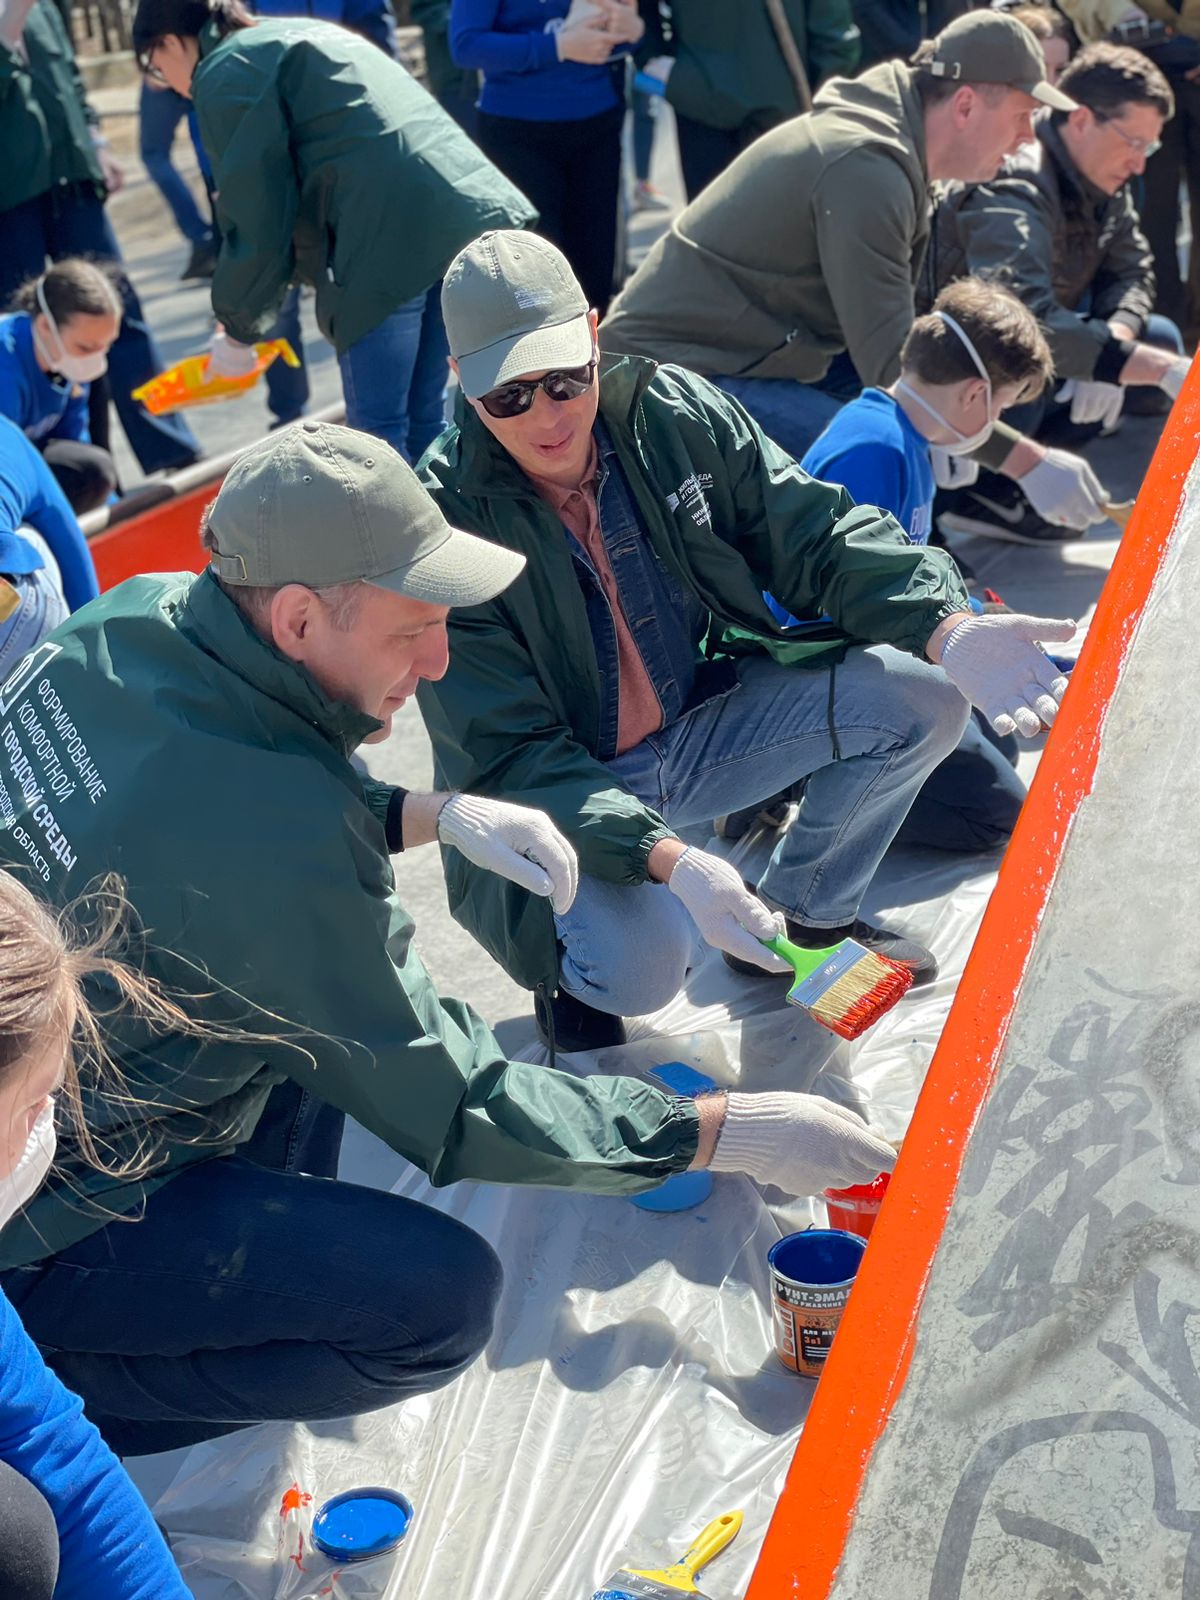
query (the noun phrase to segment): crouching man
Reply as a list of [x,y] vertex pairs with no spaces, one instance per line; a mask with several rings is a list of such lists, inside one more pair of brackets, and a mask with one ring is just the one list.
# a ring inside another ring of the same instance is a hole
[[[348,758],[357,745],[381,738],[418,683],[446,671],[448,608],[489,603],[521,572],[522,556],[449,528],[402,459],[378,439],[309,422],[270,437],[235,463],[207,517],[208,572],[135,578],[82,610],[15,667],[0,689],[11,728],[0,770],[15,815],[0,836],[0,858],[52,903],[73,898],[101,873],[120,871],[138,917],[144,965],[179,1004],[179,1028],[164,1035],[115,1012],[101,972],[90,994],[124,1084],[119,1097],[89,1091],[84,1114],[103,1172],[66,1147],[50,1182],[0,1236],[3,1287],[33,1338],[120,1454],[176,1448],[263,1420],[335,1418],[443,1386],[474,1359],[489,1336],[501,1271],[488,1245],[454,1220],[394,1195],[335,1181],[343,1114],[349,1113],[442,1184],[465,1178],[633,1194],[693,1165],[741,1171],[799,1194],[866,1179],[893,1162],[892,1150],[851,1113],[806,1094],[714,1095],[693,1106],[628,1077],[585,1080],[504,1059],[491,1033],[465,1003],[439,1000],[415,951],[388,855],[439,838],[484,871],[506,873],[568,913],[575,887],[575,855],[543,815],[486,798],[419,795],[359,777]],[[54,773],[51,806],[33,784],[23,799],[14,772]]]
[[[937,962],[920,944],[858,917],[865,889],[927,775],[961,739],[971,699],[1004,724],[1030,732],[1052,718],[1063,684],[1033,639],[1069,637],[1070,625],[972,616],[961,576],[946,552],[911,545],[893,518],[809,477],[761,432],[740,405],[701,377],[631,356],[602,363],[594,318],[564,256],[534,235],[487,233],[457,256],[443,284],[443,312],[466,406],[421,464],[427,484],[448,517],[523,555],[526,569],[500,597],[452,614],[449,671],[418,691],[440,771],[451,786],[544,808],[576,847],[582,871],[578,897],[565,914],[452,856],[447,858],[452,910],[516,979],[542,996],[545,1030],[570,1049],[620,1041],[622,1017],[659,1008],[680,989],[699,934],[751,974],[777,967],[762,945],[783,918],[794,942],[816,948],[848,935],[932,980]],[[807,777],[798,822],[783,836],[754,894],[727,862],[684,844],[676,832],[771,797]],[[796,618],[820,623],[789,639],[767,608],[767,590]]]

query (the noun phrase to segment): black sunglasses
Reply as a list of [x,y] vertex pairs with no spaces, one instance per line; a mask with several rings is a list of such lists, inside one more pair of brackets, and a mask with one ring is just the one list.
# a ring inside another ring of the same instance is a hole
[[498,419],[509,419],[525,413],[531,407],[536,391],[541,388],[554,403],[564,403],[579,397],[589,390],[594,380],[597,364],[594,359],[585,366],[551,371],[539,379],[517,380],[499,387],[479,397],[480,403],[491,416]]

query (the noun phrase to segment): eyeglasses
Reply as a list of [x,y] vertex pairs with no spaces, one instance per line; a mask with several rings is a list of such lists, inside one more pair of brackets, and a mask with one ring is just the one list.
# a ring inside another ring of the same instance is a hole
[[1113,118],[1096,114],[1096,120],[1112,128],[1132,151],[1147,160],[1163,148],[1161,139],[1147,141],[1127,134]]
[[167,81],[165,76],[161,69],[153,64],[152,59],[154,52],[158,47],[157,42],[137,55],[137,63],[142,75],[154,82],[165,85]]
[[580,397],[591,388],[598,363],[594,359],[585,366],[548,372],[539,379],[518,380],[501,386],[479,397],[481,406],[495,419],[509,419],[527,412],[531,407],[536,391],[540,389],[555,403],[563,403]]

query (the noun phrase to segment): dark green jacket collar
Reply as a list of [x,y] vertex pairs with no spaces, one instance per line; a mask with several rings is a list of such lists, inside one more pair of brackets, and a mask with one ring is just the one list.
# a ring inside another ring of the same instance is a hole
[[347,754],[382,724],[349,704],[329,698],[306,669],[290,660],[253,630],[235,604],[224,594],[212,573],[205,571],[190,586],[179,609],[176,626],[179,633],[236,674],[252,688],[305,720]]

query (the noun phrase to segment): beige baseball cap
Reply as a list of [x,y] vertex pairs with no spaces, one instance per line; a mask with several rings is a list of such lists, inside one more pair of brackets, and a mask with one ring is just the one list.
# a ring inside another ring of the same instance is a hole
[[476,398],[527,373],[588,365],[593,356],[593,337],[588,319],[589,303],[564,254],[548,241],[525,231],[501,230],[486,232],[455,256],[444,277],[441,304],[451,354],[458,364],[460,384],[468,398]]
[[1045,60],[1040,41],[1018,19],[1001,12],[986,10],[969,12],[949,24],[935,37],[933,57],[915,70],[965,84],[1003,84],[1022,91],[1046,106],[1070,112],[1077,104],[1047,81]]
[[450,526],[403,457],[383,441],[348,427],[303,420],[262,440],[235,460],[209,512],[208,526],[216,547],[210,566],[226,584],[274,587],[296,582],[315,589],[361,580],[418,600],[445,606],[469,606],[491,599],[508,587],[526,565],[523,555]]

